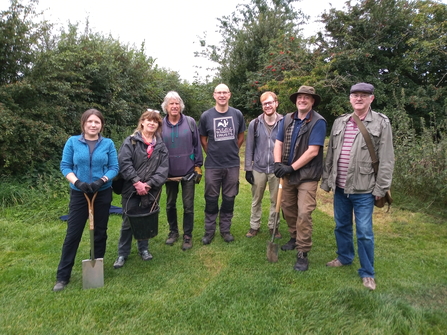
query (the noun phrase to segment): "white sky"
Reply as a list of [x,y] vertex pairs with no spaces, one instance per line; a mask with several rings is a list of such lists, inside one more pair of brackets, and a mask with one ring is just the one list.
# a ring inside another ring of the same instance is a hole
[[[68,21],[73,23],[80,22],[80,27],[85,28],[85,18],[89,17],[90,28],[94,31],[106,35],[110,34],[123,43],[128,43],[139,48],[144,40],[146,45],[146,54],[155,58],[158,66],[176,71],[180,74],[181,78],[192,82],[197,69],[193,66],[201,65],[204,69],[211,64],[204,59],[194,57],[194,52],[200,50],[198,42],[203,33],[207,31],[207,41],[217,44],[221,39],[216,32],[218,23],[217,18],[230,14],[236,10],[237,4],[250,2],[248,0],[127,0],[39,0],[38,10],[44,10],[46,20],[66,28]],[[310,23],[316,20],[319,15],[332,6],[338,9],[342,9],[346,0],[302,0],[295,5],[307,15],[311,16]],[[313,34],[322,26],[314,23],[305,27],[304,34],[308,36]],[[0,10],[6,10],[10,4],[9,0],[0,0]],[[200,74],[203,78],[206,73],[203,69]]]

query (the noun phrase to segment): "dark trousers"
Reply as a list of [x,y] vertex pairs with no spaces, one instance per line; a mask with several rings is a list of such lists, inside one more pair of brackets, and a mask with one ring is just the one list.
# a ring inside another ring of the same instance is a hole
[[[61,259],[57,271],[57,281],[69,281],[77,252],[88,217],[88,205],[83,192],[71,190],[70,195],[69,211],[66,235],[63,245]],[[95,258],[103,258],[105,254],[107,237],[107,229],[109,217],[109,211],[112,199],[112,188],[98,192],[97,196],[93,205],[94,213],[94,254]],[[89,197],[92,198],[93,194],[89,194]],[[86,259],[91,257],[86,255]]]
[[[214,233],[216,229],[216,220],[219,215],[219,227],[221,233],[230,233],[231,223],[233,215],[235,198],[239,190],[239,167],[231,167],[233,168],[211,169],[206,169],[205,174],[205,233]],[[222,190],[222,202],[219,209],[218,201],[221,190]]]
[[[139,206],[141,201],[141,197],[134,192],[128,199],[123,197],[121,203],[122,203],[123,211],[122,218],[123,218],[118,245],[118,256],[122,256],[127,259],[131,251],[132,241],[133,236],[131,227],[129,219],[126,213],[131,208]],[[159,190],[153,188],[149,191],[150,195],[148,197],[150,203],[149,206],[150,208],[156,198],[158,202]],[[149,242],[146,238],[146,240],[138,240],[137,242],[138,250],[140,253],[145,250],[148,250]]]
[[178,229],[177,210],[176,203],[178,195],[179,189],[179,184],[181,184],[182,191],[183,213],[183,231],[185,236],[186,235],[192,238],[192,234],[194,222],[194,206],[195,184],[195,179],[188,180],[190,181],[182,180],[179,182],[174,181],[170,181],[166,182],[166,191],[167,197],[166,210],[168,223],[170,228],[170,232],[178,233]]

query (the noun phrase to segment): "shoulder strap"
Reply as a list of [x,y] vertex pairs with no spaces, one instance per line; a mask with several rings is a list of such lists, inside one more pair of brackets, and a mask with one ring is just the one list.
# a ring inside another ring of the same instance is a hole
[[254,138],[253,145],[253,155],[254,157],[254,153],[256,146],[256,136],[257,130],[259,123],[259,117],[256,117],[254,125],[254,129],[253,140]]
[[377,175],[378,171],[378,161],[374,148],[371,138],[366,128],[363,123],[358,116],[354,113],[353,112],[352,116],[358,127],[364,138],[368,148],[370,155],[371,155],[372,163],[375,175]]
[[184,115],[186,119],[190,129],[193,134],[194,132],[194,125],[193,127],[192,122],[196,122],[193,120],[194,119],[186,115]]
[[257,129],[259,124],[259,120],[258,116],[255,120],[254,127],[254,133],[256,136]]

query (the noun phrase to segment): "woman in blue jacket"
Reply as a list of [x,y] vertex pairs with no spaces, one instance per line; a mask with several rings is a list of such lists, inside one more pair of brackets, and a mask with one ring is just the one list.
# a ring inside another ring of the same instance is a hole
[[111,139],[105,138],[100,134],[104,127],[104,118],[101,112],[95,109],[88,109],[81,117],[81,135],[72,136],[67,141],[64,147],[60,166],[60,170],[70,183],[70,201],[66,235],[62,249],[62,253],[57,272],[56,283],[52,291],[62,291],[69,282],[76,254],[88,216],[88,206],[84,193],[92,198],[94,193],[98,192],[94,204],[95,225],[94,238],[94,253],[96,258],[103,258],[106,250],[107,230],[109,211],[112,199],[112,191],[111,187],[112,179],[117,175],[119,170],[117,154],[114,143]]

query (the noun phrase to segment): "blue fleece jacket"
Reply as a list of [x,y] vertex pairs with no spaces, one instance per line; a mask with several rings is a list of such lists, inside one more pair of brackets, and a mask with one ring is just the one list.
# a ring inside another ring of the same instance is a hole
[[[60,165],[60,170],[65,177],[71,172],[75,174],[77,178],[86,183],[91,183],[106,175],[109,180],[98,190],[101,191],[107,188],[111,187],[112,179],[118,174],[119,168],[117,154],[115,146],[111,139],[105,138],[100,135],[92,154],[90,155],[89,147],[85,140],[83,134],[69,137],[64,147],[62,158]],[[70,183],[70,187],[75,190],[80,190]]]

